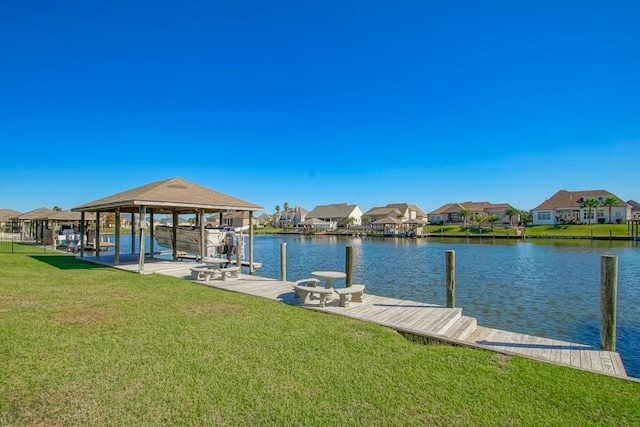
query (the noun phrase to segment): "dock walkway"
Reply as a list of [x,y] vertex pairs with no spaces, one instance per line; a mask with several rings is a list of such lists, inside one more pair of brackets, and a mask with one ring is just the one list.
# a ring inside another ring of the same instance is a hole
[[[303,305],[300,300],[295,298],[291,282],[241,274],[238,280],[228,281],[214,280],[206,282],[192,280],[190,264],[173,261],[154,260],[144,266],[151,272],[185,279],[197,284],[265,298],[318,311],[330,313],[379,324],[396,330],[416,340],[442,342],[473,347],[526,357],[535,360],[628,379],[622,360],[617,352],[603,351],[587,345],[562,341],[478,326],[475,318],[463,316],[461,307],[451,309],[438,305],[391,298],[368,294],[365,289],[362,303],[353,303],[348,307],[339,307],[337,297],[327,302],[325,307],[319,307],[319,298],[311,298]],[[132,271],[136,271],[137,265],[124,262],[116,268]],[[99,264],[111,265],[109,257],[101,257]],[[94,257],[84,257],[85,261],[96,262]]]

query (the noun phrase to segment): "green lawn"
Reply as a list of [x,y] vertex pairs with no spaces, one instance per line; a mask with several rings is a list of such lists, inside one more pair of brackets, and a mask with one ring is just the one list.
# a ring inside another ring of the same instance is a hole
[[254,297],[217,290],[161,275],[139,275],[89,265],[64,255],[0,255],[0,425],[250,425],[377,426],[436,425],[640,425],[639,383],[469,348],[415,344],[384,327],[312,311]]
[[[529,225],[524,229],[525,236],[533,237],[538,236],[559,236],[588,237],[592,236],[597,237],[620,236],[630,236],[630,230],[626,224],[580,224],[568,225]],[[449,224],[442,225],[431,225],[427,226],[429,233],[436,234],[443,234],[458,235],[462,236],[480,234],[480,228],[476,225],[463,227],[459,225]],[[491,235],[504,236],[508,235],[512,236],[516,235],[517,227],[507,227],[500,225],[492,228],[489,224],[482,227],[482,234]]]

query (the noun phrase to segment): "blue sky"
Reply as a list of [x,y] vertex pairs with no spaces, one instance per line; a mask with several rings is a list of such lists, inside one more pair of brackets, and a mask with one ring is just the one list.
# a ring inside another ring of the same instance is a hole
[[624,199],[640,200],[638,161],[640,140],[640,1],[314,1],[6,1],[0,2],[0,207],[24,212],[43,206],[68,208],[154,181],[177,176],[259,205],[269,212],[285,202],[310,209],[319,204],[349,202],[364,209],[399,202],[413,203],[428,212],[448,202],[481,201],[508,203],[519,209],[531,209],[562,188],[570,191],[605,189]]

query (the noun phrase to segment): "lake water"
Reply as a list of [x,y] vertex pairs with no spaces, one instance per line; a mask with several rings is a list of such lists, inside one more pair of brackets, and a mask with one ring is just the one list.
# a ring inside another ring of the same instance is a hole
[[[339,237],[335,236],[261,235],[254,237],[254,261],[263,263],[256,275],[280,279],[280,243],[286,243],[287,263],[287,280],[292,281],[308,277],[315,270],[344,270],[346,246],[353,247],[353,282],[365,284],[368,293],[395,298],[442,305],[446,304],[445,279],[445,251],[454,249],[456,261],[456,306],[462,308],[464,315],[474,317],[482,326],[585,344],[598,348],[600,340],[600,264],[602,255],[618,256],[617,349],[630,376],[640,377],[640,248],[635,242],[531,239],[525,241],[496,239],[444,239],[433,237],[428,239]],[[123,236],[123,253],[130,253]],[[345,281],[336,281],[336,286],[343,286]]]

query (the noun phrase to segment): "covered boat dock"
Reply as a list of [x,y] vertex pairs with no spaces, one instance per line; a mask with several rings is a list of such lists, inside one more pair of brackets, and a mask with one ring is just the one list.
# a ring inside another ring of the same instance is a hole
[[[173,241],[177,241],[176,234],[180,215],[196,215],[196,225],[200,230],[200,252],[195,255],[201,257],[205,254],[204,241],[206,214],[218,213],[221,219],[224,213],[232,211],[249,213],[249,265],[250,274],[254,274],[253,249],[253,212],[262,210],[262,207],[207,188],[180,178],[172,178],[154,182],[109,196],[70,209],[81,214],[80,227],[85,225],[85,214],[90,213],[95,214],[96,226],[95,242],[100,242],[100,215],[114,213],[115,239],[113,265],[119,265],[121,261],[120,253],[121,217],[123,213],[131,213],[131,231],[132,239],[131,256],[136,254],[136,239],[138,243],[138,263],[137,272],[145,273],[145,231],[148,227],[150,234],[150,249],[147,257],[154,259],[154,214],[172,214],[173,224]],[[172,256],[174,260],[178,260],[179,254],[174,244]],[[86,249],[84,243],[80,247],[80,257],[84,258]],[[95,259],[100,260],[100,250],[95,250]],[[85,235],[85,230],[81,228],[81,235]],[[241,263],[239,253],[236,262]]]

